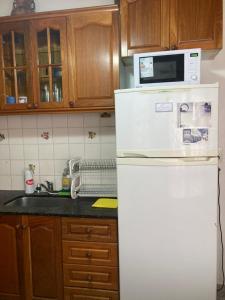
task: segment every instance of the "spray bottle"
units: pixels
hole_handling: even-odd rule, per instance
[[[35,188],[34,187],[34,170],[35,166],[31,164],[30,163],[27,169],[25,169],[25,192],[26,194],[30,194],[34,193]]]

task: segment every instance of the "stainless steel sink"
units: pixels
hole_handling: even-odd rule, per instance
[[[70,203],[71,199],[69,198],[53,196],[19,196],[9,201],[4,204],[5,206],[18,207],[26,208],[39,207],[47,208],[52,207],[61,207],[65,205]]]

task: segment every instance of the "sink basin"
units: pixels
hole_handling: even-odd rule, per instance
[[[4,204],[5,206],[18,207],[26,208],[41,207],[45,208],[54,207],[62,207],[62,206],[70,203],[71,199],[69,198],[62,197],[58,197],[50,196],[52,197],[44,196],[39,196],[41,197],[35,196],[19,196],[9,201]]]

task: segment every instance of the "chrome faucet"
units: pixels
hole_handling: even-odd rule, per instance
[[[36,191],[38,193],[42,192],[42,189],[44,189],[47,193],[52,194],[50,193],[54,193],[53,187],[53,183],[49,181],[45,181],[46,183],[46,185],[42,183],[37,184]]]

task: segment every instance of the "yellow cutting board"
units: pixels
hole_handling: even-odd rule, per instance
[[[117,208],[118,206],[118,199],[104,198],[99,198],[92,206],[92,207],[101,208]]]

